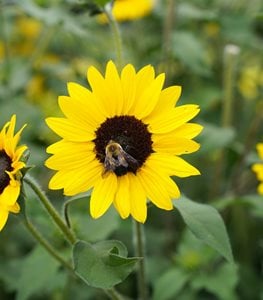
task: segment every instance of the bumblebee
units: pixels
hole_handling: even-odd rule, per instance
[[[117,168],[121,167],[128,168],[129,166],[133,168],[138,166],[138,161],[129,154],[123,150],[122,146],[118,143],[112,140],[110,140],[107,145],[105,149],[105,155],[104,166],[105,170],[103,174],[104,174],[111,171],[115,172]]]

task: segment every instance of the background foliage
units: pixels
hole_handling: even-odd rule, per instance
[[[256,194],[257,181],[250,168],[257,159],[255,148],[256,143],[262,141],[263,95],[263,5],[261,0],[212,0],[190,0],[180,1],[158,0],[152,14],[140,20],[120,23],[124,44],[125,60],[134,64],[138,69],[146,64],[152,64],[160,72],[167,72],[166,85],[176,84],[184,86],[180,103],[195,103],[200,105],[201,111],[197,121],[203,124],[205,128],[199,139],[202,146],[199,152],[186,158],[201,170],[202,176],[177,181],[183,193],[196,202],[209,204],[217,208],[223,217],[230,237],[236,265],[229,264],[216,252],[196,239],[185,226],[178,211],[166,212],[151,207],[145,227],[147,246],[147,273],[154,300],[185,299],[217,299],[222,300],[248,299],[263,300],[262,272],[263,250],[263,199]],[[100,22],[85,9],[73,9],[78,1],[41,0],[5,1],[1,0],[0,5],[0,98],[1,127],[14,112],[17,116],[19,125],[28,124],[23,136],[23,142],[29,146],[31,153],[29,163],[36,166],[30,172],[36,176],[45,190],[51,174],[43,165],[46,158],[45,147],[57,139],[45,125],[44,117],[58,115],[57,96],[66,94],[66,82],[73,81],[86,85],[86,68],[92,64],[103,71],[106,62],[115,57],[112,36],[108,25]],[[15,299],[19,300],[34,299],[102,299],[106,298],[99,289],[89,288],[65,272],[60,267],[41,247],[36,245],[17,217],[12,215],[0,236],[0,299]],[[131,231],[132,224],[130,219],[122,221],[112,209],[99,220],[93,220],[88,216],[88,199],[79,199],[70,209],[72,224],[80,237],[90,242],[98,242],[104,239],[119,239],[127,246],[129,254],[133,255]],[[38,228],[67,257],[67,247],[33,194],[27,190],[29,214]],[[224,62],[224,54],[229,43],[240,48],[232,78],[233,106],[230,123],[226,124],[223,117],[226,98],[226,66]],[[136,280],[133,273],[117,288],[132,298],[136,297]],[[64,200],[61,193],[47,191],[60,211]]]

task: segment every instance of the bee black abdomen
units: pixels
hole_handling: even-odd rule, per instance
[[[125,175],[129,172],[131,172],[135,174],[136,172],[136,170],[129,167],[130,166],[126,167],[122,166],[119,166],[115,168],[114,172],[117,176],[121,176]]]

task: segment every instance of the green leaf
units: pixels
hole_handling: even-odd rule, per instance
[[[174,269],[174,268],[169,270],[160,276],[156,282],[154,286],[154,289],[153,300],[161,300],[174,299],[174,298],[177,294],[184,286],[187,282],[190,277],[190,274],[185,273],[183,270],[179,269]]]
[[[193,34],[189,32],[181,30],[173,33],[172,42],[173,40],[173,48],[172,48],[174,56],[184,65],[188,67],[192,71],[202,75],[209,75],[210,69],[207,58],[208,54],[206,53],[207,51],[201,41]]]
[[[186,224],[193,233],[198,238],[216,250],[224,257],[230,262],[233,263],[233,258],[232,251],[228,236],[223,220],[217,210],[211,206],[204,204],[197,203],[190,200],[185,197],[182,197],[178,200],[174,200],[173,205],[178,209],[184,220]]]
[[[131,273],[136,263],[140,259],[135,257],[131,258],[127,258],[127,248],[119,241],[105,241],[95,244],[91,244],[84,241],[79,241],[74,245],[73,252],[73,257],[75,272],[80,277],[88,284],[93,287],[99,288],[108,289],[121,282]]]
[[[227,146],[231,143],[232,143],[235,137],[235,131],[231,128],[223,128],[210,124],[202,124],[204,125],[204,129],[201,134],[199,138],[200,142],[202,146],[200,150],[203,153],[212,153],[217,150],[221,149]]]

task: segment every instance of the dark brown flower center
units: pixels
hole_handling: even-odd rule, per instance
[[[12,171],[12,165],[11,167],[12,162],[11,158],[8,156],[4,150],[0,150],[0,194],[2,193],[5,188],[9,183],[10,179],[6,171]]]
[[[148,130],[146,124],[132,116],[116,116],[111,118],[107,118],[96,131],[96,137],[94,141],[96,157],[100,162],[104,164],[105,171],[113,171],[117,176],[121,176],[131,172],[135,173],[144,163],[149,155],[153,152],[152,145],[151,134]]]

